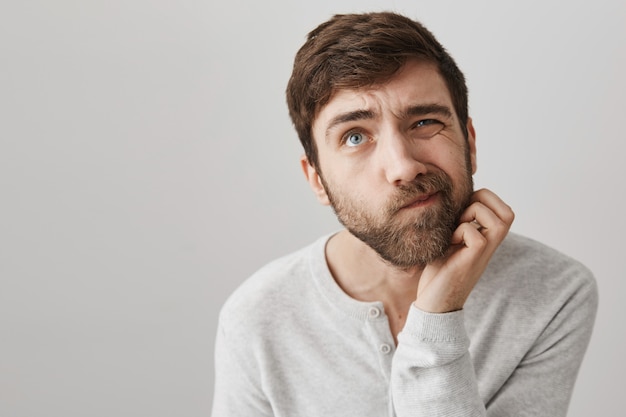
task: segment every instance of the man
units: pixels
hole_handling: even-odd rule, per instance
[[[475,133],[467,107],[467,90],[463,75],[447,52],[421,24],[394,13],[337,15],[311,32],[296,57],[286,96],[290,114],[305,151],[301,164],[308,182],[321,204],[331,205],[345,229],[262,268],[232,295],[221,311],[216,347],[216,384],[212,416],[360,416],[565,416],[579,367],[591,334],[598,302],[594,278],[584,266],[538,243],[509,232],[514,213],[497,195],[486,189],[473,192],[472,174],[476,171]]]

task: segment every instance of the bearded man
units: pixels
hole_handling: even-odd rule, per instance
[[[429,31],[419,23],[393,12],[335,16],[312,31],[296,56],[287,91],[289,112],[306,154],[300,159],[304,173],[320,203],[331,206],[345,229],[320,239],[302,250],[270,263],[246,281],[228,300],[221,311],[216,346],[216,377],[213,416],[399,416],[564,416],[592,330],[597,306],[597,290],[591,273],[579,263],[535,241],[508,232],[514,218],[512,209],[490,190],[473,190],[472,176],[476,170],[476,133],[468,113],[466,80],[454,61]]]

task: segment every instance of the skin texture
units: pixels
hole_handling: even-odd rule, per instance
[[[470,135],[464,137],[448,91],[434,65],[416,60],[409,60],[394,77],[382,84],[356,90],[338,90],[317,114],[312,130],[319,157],[319,171],[302,156],[301,163],[305,176],[321,204],[333,206],[340,220],[349,228],[404,229],[390,253],[409,250],[420,251],[421,240],[427,242],[432,230],[424,229],[420,235],[411,225],[425,220],[444,208],[444,196],[436,186],[428,185],[420,189],[411,185],[433,176],[442,176],[448,180],[451,190],[449,196],[456,214],[442,223],[450,230],[442,250],[421,258],[424,262],[396,262],[383,256],[352,233],[344,230],[329,240],[326,256],[333,275],[346,294],[363,301],[383,300],[394,336],[401,330],[411,303],[425,312],[442,313],[461,309],[492,255],[507,234],[514,217],[511,208],[489,190],[472,191],[471,176],[476,170],[475,134],[471,119],[466,124]]]

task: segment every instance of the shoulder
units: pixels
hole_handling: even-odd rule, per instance
[[[588,302],[590,308],[594,309],[597,302],[597,289],[595,277],[587,267],[577,260],[555,249],[537,241],[514,233],[509,233],[494,255],[484,275],[481,279],[483,287],[492,289],[488,293],[496,291],[507,296],[509,300],[542,304],[565,303],[574,296]]]
[[[585,265],[569,256],[555,249],[537,241],[514,233],[509,234],[494,255],[489,267],[491,274],[509,273],[514,272],[531,280],[542,280],[546,279],[574,281],[580,285],[589,285],[596,283],[593,274]]]
[[[302,304],[301,297],[310,292],[313,285],[312,278],[312,264],[316,262],[325,262],[323,250],[327,237],[324,237],[301,249],[272,261],[259,269],[242,283],[229,297],[221,308],[219,320],[220,326],[229,330],[246,332],[256,329],[262,329],[281,318],[283,312],[293,311],[297,306]]]
[[[511,232],[494,254],[487,268],[471,294],[465,309],[465,325],[471,340],[470,348],[477,375],[484,375],[481,380],[482,390],[498,394],[504,385],[511,382],[510,374],[522,378],[516,371],[524,367],[526,377],[552,374],[556,379],[575,372],[579,365],[591,335],[597,310],[598,296],[595,278],[589,269],[580,262],[549,246]]]

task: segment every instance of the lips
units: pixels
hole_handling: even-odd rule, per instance
[[[426,194],[422,194],[411,200],[405,205],[400,209],[402,209],[418,207],[429,203],[432,202],[438,193],[439,192],[433,192]]]

